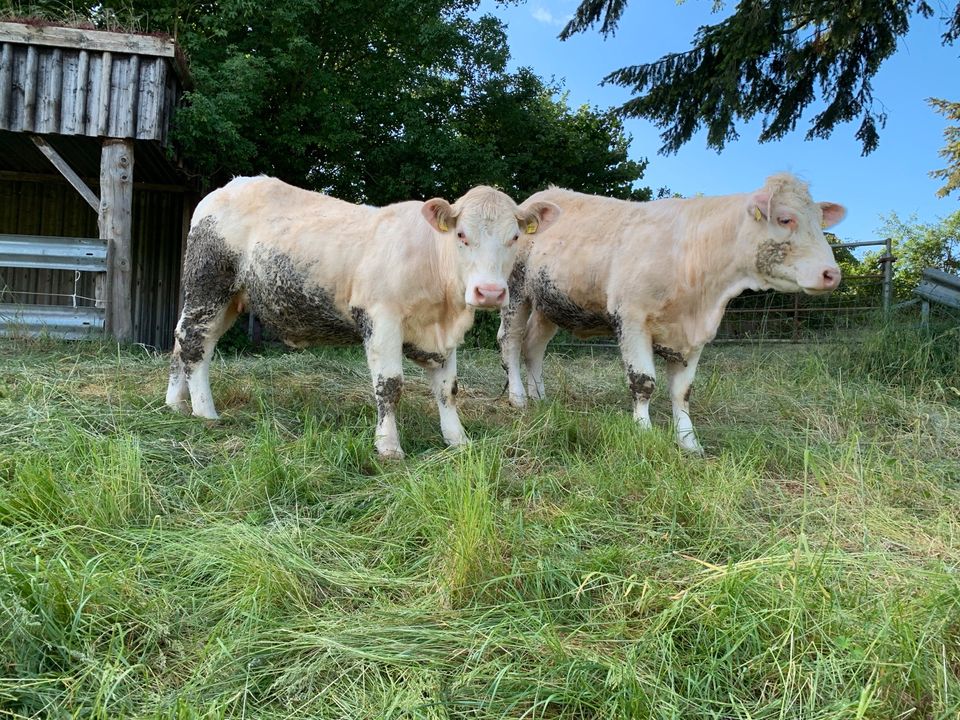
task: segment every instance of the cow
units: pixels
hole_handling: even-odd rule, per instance
[[[759,190],[743,194],[634,202],[589,195],[553,187],[530,196],[530,202],[554,202],[563,213],[549,231],[524,244],[509,282],[509,302],[502,312],[498,336],[512,405],[524,407],[527,395],[544,399],[543,362],[546,346],[560,327],[579,337],[616,336],[632,394],[634,419],[643,428],[650,427],[649,402],[655,386],[654,354],[666,361],[676,440],[682,449],[699,454],[703,452],[689,415],[691,386],[703,346],[714,338],[728,301],[746,290],[772,289],[783,292],[827,293],[837,288],[842,275],[821,229],[837,224],[847,212],[840,204],[812,201],[807,185],[788,173],[770,176]],[[526,366],[527,394],[523,388],[520,365],[521,352]]]
[[[486,186],[474,187],[452,205],[443,199],[402,202],[383,207],[359,206],[263,176],[237,178],[204,198],[194,211],[188,236],[183,275],[183,310],[176,327],[166,403],[175,410],[210,419],[218,418],[210,388],[209,368],[216,342],[246,308],[289,345],[297,347],[321,344],[364,344],[378,411],[374,443],[381,457],[402,458],[395,414],[403,383],[402,359],[404,355],[425,369],[438,405],[443,438],[451,447],[468,442],[457,413],[456,349],[473,322],[475,311],[497,309],[509,301],[508,280],[519,248],[519,235],[532,236],[548,228],[560,214],[557,206],[545,201],[532,201],[520,207],[505,193]]]

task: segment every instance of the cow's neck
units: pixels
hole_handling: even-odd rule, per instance
[[[466,332],[472,326],[475,311],[464,303],[465,289],[458,270],[456,249],[447,237],[433,232],[433,241],[430,245],[429,271],[432,281],[426,284],[427,295],[424,299],[431,311],[422,313],[422,317],[429,318],[428,325],[420,330],[429,337],[430,343],[437,350],[454,348],[461,343]]]
[[[724,217],[717,218],[718,225],[716,234],[708,238],[699,238],[698,242],[708,242],[707,248],[700,248],[697,254],[699,260],[696,278],[686,277],[689,289],[681,319],[683,334],[689,349],[701,347],[713,339],[718,329],[726,307],[730,300],[748,289],[759,289],[756,276],[752,269],[755,257],[747,242],[743,242],[741,230],[744,222],[751,222],[750,218],[740,210],[739,204],[734,204]]]

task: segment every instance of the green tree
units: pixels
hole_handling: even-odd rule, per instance
[[[960,125],[948,125],[944,132],[945,142],[944,148],[940,150],[939,155],[947,160],[948,166],[945,168],[931,172],[931,176],[945,180],[945,185],[938,190],[938,195],[944,197],[960,188]],[[949,121],[960,122],[960,103],[952,102],[937,98],[932,98],[927,101],[940,113],[944,115]]]
[[[793,131],[809,105],[819,98],[827,106],[811,119],[806,139],[828,137],[838,123],[860,121],[856,133],[865,155],[875,149],[887,115],[875,105],[871,81],[883,62],[896,51],[898,39],[905,35],[914,16],[932,17],[934,9],[926,0],[857,0],[853,3],[818,0],[740,0],[733,13],[718,23],[699,28],[689,51],[668,54],[656,61],[621,68],[610,73],[603,81],[629,88],[636,95],[618,109],[625,116],[647,118],[663,129],[663,152],[675,152],[701,128],[706,128],[708,146],[719,149],[738,136],[735,123],[759,116],[765,120],[759,141],[775,140]],[[565,39],[600,22],[600,32],[606,36],[614,33],[628,0],[583,0],[559,37]],[[960,35],[960,3],[946,19],[943,42],[952,44]],[[954,172],[959,172],[955,155],[950,156]],[[715,0],[715,8],[724,6],[723,0]]]
[[[503,24],[491,16],[476,16],[477,0],[126,0],[116,6],[94,0],[73,0],[70,13],[99,25],[173,34],[188,54],[195,84],[175,118],[175,141],[208,186],[215,186],[237,174],[265,173],[351,201],[379,204],[417,197],[456,196],[477,183],[497,184],[518,198],[551,182],[583,190],[644,198],[650,191],[633,188],[647,164],[627,159],[629,140],[619,119],[609,112],[588,108],[569,109],[558,87],[548,85],[530,71],[506,72],[509,55]],[[65,4],[44,0],[33,5],[48,18]]]
[[[914,217],[904,221],[895,212],[884,218],[881,234],[892,239],[893,254],[896,259],[894,266],[894,294],[899,299],[907,299],[919,283],[922,271],[930,267],[953,273],[960,271],[960,210],[935,223],[921,223]],[[864,255],[863,266],[874,266],[882,252],[875,252]]]

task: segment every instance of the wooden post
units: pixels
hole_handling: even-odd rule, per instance
[[[893,294],[893,266],[894,258],[892,254],[892,239],[889,237],[885,239],[885,246],[886,254],[883,260],[883,308],[885,317],[889,317],[892,304]]]
[[[100,175],[99,229],[101,238],[109,240],[111,260],[108,270],[109,302],[107,309],[107,330],[117,341],[128,342],[132,340],[132,257],[131,244],[134,155],[134,145],[133,140],[105,139],[102,148]]]

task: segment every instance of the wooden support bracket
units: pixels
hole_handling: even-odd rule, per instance
[[[95,211],[99,212],[100,199],[86,184],[70,166],[45,139],[37,135],[32,135],[31,139],[38,148],[50,161],[71,185]]]

